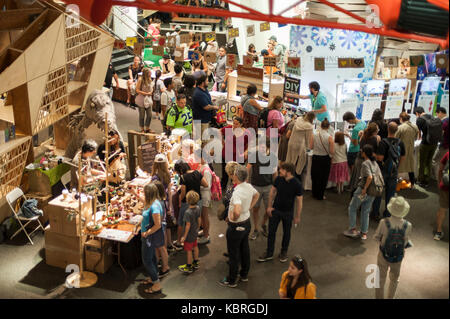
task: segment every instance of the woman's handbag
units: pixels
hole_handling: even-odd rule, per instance
[[[367,190],[367,194],[370,196],[378,197],[382,196],[383,191],[384,187],[384,181],[383,177],[379,168],[375,171],[377,171],[374,175],[374,173],[371,166],[370,168],[372,175],[372,181],[369,186]]]

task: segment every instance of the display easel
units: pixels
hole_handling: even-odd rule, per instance
[[[425,109],[425,113],[429,113],[430,114],[434,113],[436,102],[437,93],[438,89],[437,89],[433,91],[422,91],[422,86],[419,92],[419,84],[424,82],[424,80],[418,80],[415,87],[414,94],[411,105],[412,105],[412,110],[416,107],[418,106],[418,99],[416,103],[416,99],[418,94],[420,100],[420,96],[429,96],[430,101],[434,100],[431,111],[430,113],[429,109],[423,108]],[[439,81],[440,84],[445,84],[445,81]]]
[[[410,106],[409,100],[411,89],[411,80],[406,78],[402,79],[393,79],[386,82],[389,86],[388,93],[386,97],[386,101],[384,114],[384,119],[396,119],[404,108],[407,113],[409,104]],[[395,80],[406,80],[407,84],[404,90],[391,92],[391,83]],[[394,107],[388,104],[396,103],[400,103],[401,99],[401,105],[400,110],[396,109],[396,111],[392,113],[389,108]]]

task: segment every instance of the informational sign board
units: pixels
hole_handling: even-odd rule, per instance
[[[226,66],[230,67],[234,69],[237,67],[237,56],[234,54],[227,54],[227,57]]]
[[[417,106],[419,106],[423,107],[426,113],[431,114],[433,113],[436,96],[435,94],[431,95],[421,95],[419,96]]]
[[[384,118],[387,119],[393,119],[398,118],[401,112],[402,112],[403,102],[404,101],[403,96],[388,96],[387,99],[385,109]]]
[[[205,53],[205,61],[208,63],[215,63],[217,60],[217,54],[215,52],[207,51]]]
[[[238,76],[241,76],[253,78],[259,80],[263,80],[264,72],[265,71],[261,68],[246,68],[242,65],[238,65],[237,72]]]
[[[270,23],[268,22],[263,22],[265,23],[261,23],[260,26],[260,32],[269,31],[270,29]]]
[[[253,63],[254,61],[252,56],[243,56],[243,63],[244,67],[249,68],[253,66]]]
[[[299,99],[297,98],[287,96],[287,93],[294,94],[299,94],[300,92],[300,83],[301,83],[300,79],[286,76],[285,78],[283,96],[284,94],[284,101],[287,103],[295,105],[299,105]]]
[[[361,119],[364,121],[369,121],[372,117],[373,111],[378,108],[380,108],[381,104],[382,97],[380,96],[376,96],[372,97],[365,97],[363,102],[362,117]]]
[[[247,37],[250,37],[255,35],[255,27],[254,25],[250,25],[246,27],[247,33]]]
[[[164,54],[164,47],[162,46],[153,46],[153,49],[152,54],[158,56],[163,56]]]
[[[216,35],[215,32],[208,32],[210,33],[205,33],[205,40],[206,42],[213,41],[216,39]]]
[[[277,64],[277,57],[267,56],[264,57],[263,65],[266,66],[270,66],[268,67],[272,66],[275,67]]]
[[[155,141],[151,141],[153,142],[148,142],[141,145],[138,149],[138,162],[141,169],[149,173],[152,171],[153,164],[155,159],[155,157],[158,153],[157,146],[157,142]]]
[[[317,71],[325,71],[325,58],[316,57],[314,60],[314,70]]]

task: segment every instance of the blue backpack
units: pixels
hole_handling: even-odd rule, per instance
[[[390,263],[396,263],[402,261],[404,256],[405,246],[405,235],[408,224],[408,222],[404,220],[404,224],[401,229],[397,228],[391,228],[391,225],[388,219],[385,219],[385,222],[388,229],[388,233],[387,238],[383,247],[380,246],[380,249],[386,261]]]

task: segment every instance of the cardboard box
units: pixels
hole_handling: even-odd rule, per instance
[[[73,208],[78,210],[78,200],[71,203],[61,202],[62,196],[60,196],[50,201],[45,210],[49,218],[51,230],[53,232],[61,234],[68,236],[80,236],[79,223],[80,219],[78,214],[71,219],[68,215],[70,214],[65,210],[68,208]],[[86,221],[82,223],[84,228],[85,222],[89,222],[92,216],[92,205],[91,200],[87,202],[82,204],[82,214]]]
[[[46,264],[52,266],[64,269],[69,265],[78,265],[79,267],[80,259],[80,253],[72,252],[67,252],[53,249],[45,248],[45,256]]]
[[[65,269],[69,264],[80,265],[80,258],[83,251],[80,246],[80,237],[68,236],[57,233],[52,231],[50,226],[45,227],[45,255],[46,263],[49,265]],[[82,241],[82,245],[86,240],[86,236],[83,236]]]
[[[100,240],[90,240],[85,243],[85,258],[86,270],[95,272],[104,274],[110,268],[114,261],[114,257],[112,253],[112,242],[107,240],[102,239]]]

